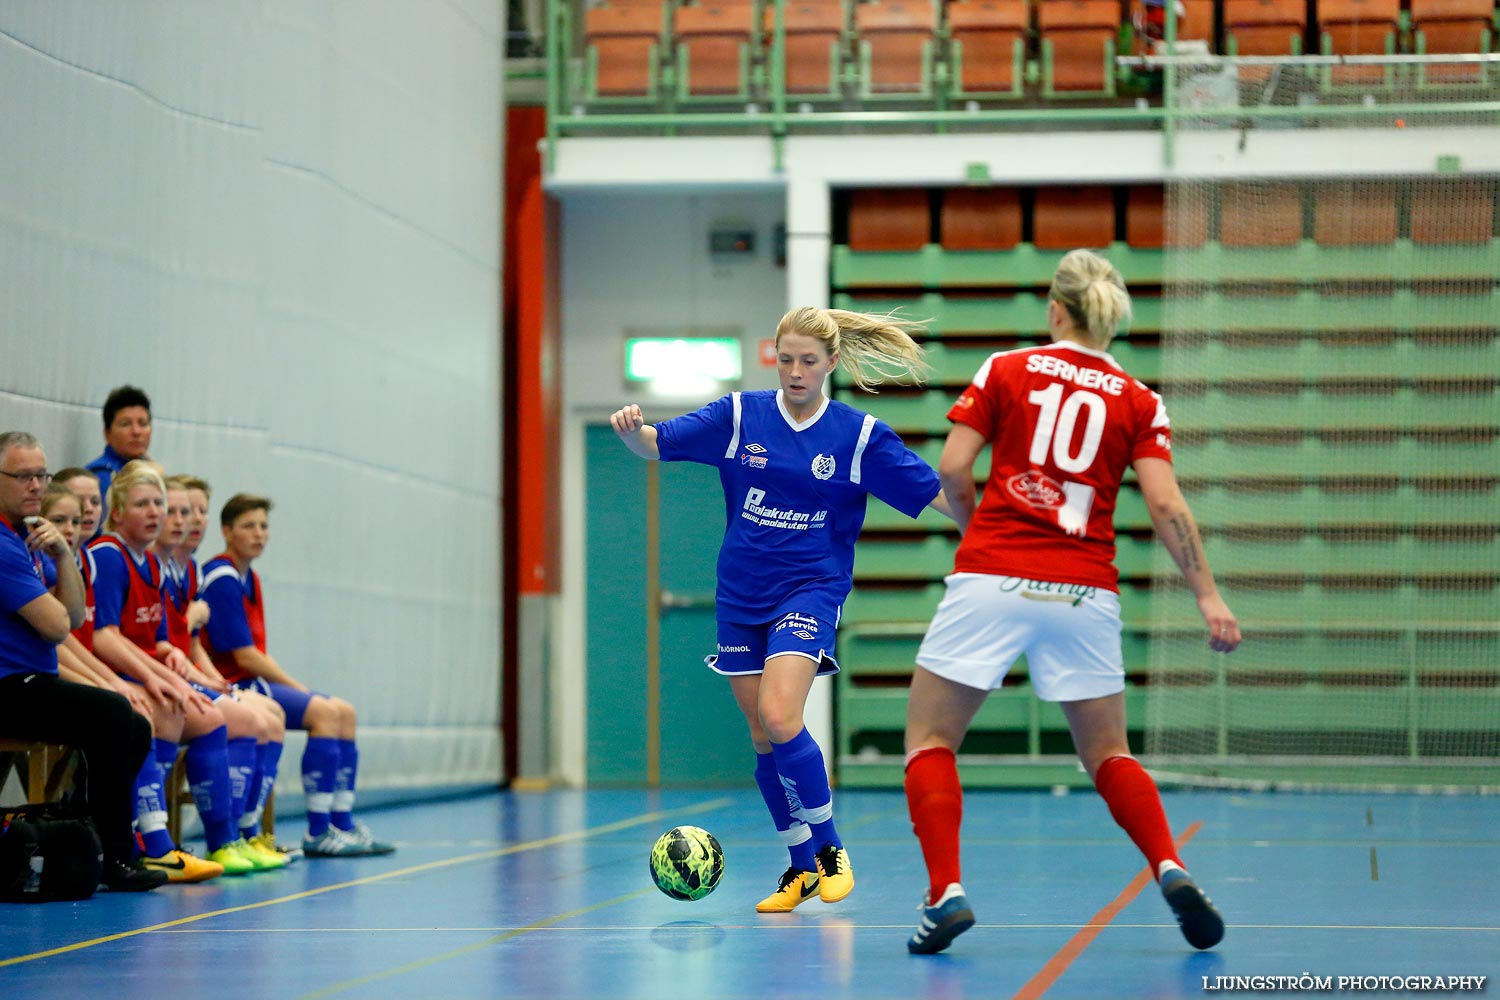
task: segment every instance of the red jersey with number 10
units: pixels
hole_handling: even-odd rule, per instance
[[[957,551],[955,571],[1010,576],[1117,589],[1113,518],[1120,483],[1127,467],[1140,457],[1171,459],[1170,425],[1160,396],[1127,374],[1107,353],[1060,341],[1046,346],[998,353],[987,359],[947,416],[974,429],[991,442],[991,472],[980,504]]]

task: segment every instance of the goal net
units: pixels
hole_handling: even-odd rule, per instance
[[[1231,656],[1211,653],[1191,596],[1164,553],[1154,567],[1145,744],[1152,770],[1164,781],[1250,787],[1500,790],[1500,235],[1496,176],[1478,165],[1478,153],[1497,142],[1500,65],[1480,59],[1447,63],[1400,57],[1388,60],[1176,65],[1174,163],[1180,179],[1168,183],[1162,314],[1162,391],[1173,422],[1177,472],[1204,534],[1207,557],[1246,637]]]

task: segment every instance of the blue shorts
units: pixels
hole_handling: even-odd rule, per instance
[[[837,626],[828,618],[782,608],[776,618],[761,624],[744,624],[719,621],[717,625],[717,652],[705,658],[705,664],[721,675],[746,675],[763,673],[767,659],[780,655],[802,655],[817,664],[817,676],[837,673],[840,669],[834,656]]]
[[[267,681],[263,678],[253,677],[234,682],[236,687],[257,692],[273,699],[283,708],[286,716],[286,728],[299,730],[304,729],[303,718],[308,704],[313,697],[330,697],[320,692],[314,691],[305,692],[293,687]]]
[[[209,700],[215,702],[221,698],[229,696],[225,692],[221,692],[198,683],[190,681],[189,684],[193,689],[209,698]]]

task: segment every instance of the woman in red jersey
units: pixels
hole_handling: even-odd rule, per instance
[[[914,953],[938,953],[975,921],[960,881],[959,843],[962,797],[954,756],[977,710],[1023,652],[1039,698],[1061,703],[1081,762],[1116,820],[1144,854],[1189,943],[1201,949],[1222,939],[1223,920],[1181,865],[1154,782],[1130,753],[1126,736],[1118,574],[1114,564],[1113,514],[1124,471],[1134,468],[1156,530],[1194,594],[1214,651],[1231,652],[1241,640],[1238,622],[1218,592],[1194,520],[1172,472],[1170,423],[1160,396],[1126,374],[1106,351],[1119,323],[1130,315],[1130,298],[1115,267],[1089,251],[1076,249],[1062,258],[1050,289],[1047,317],[1052,344],[991,355],[948,414],[954,424],[940,459],[939,475],[963,536],[943,599],[918,653],[907,715],[905,784],[909,808],[930,876],[922,921],[907,946]],[[991,450],[991,470],[981,505],[974,504],[973,465],[987,444]]]

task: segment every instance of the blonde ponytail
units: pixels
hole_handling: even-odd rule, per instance
[[[1096,348],[1107,349],[1120,324],[1131,316],[1130,296],[1117,269],[1105,259],[1088,250],[1078,249],[1064,255],[1055,273],[1049,296],[1064,307],[1080,331],[1086,331]]]
[[[841,367],[848,373],[855,386],[863,390],[874,391],[873,387],[889,379],[907,377],[918,384],[924,382],[928,367],[924,359],[925,351],[912,337],[926,330],[921,323],[904,320],[888,314],[868,314],[845,310],[801,307],[785,314],[778,325],[776,335],[778,343],[784,334],[793,333],[819,340],[831,355],[838,353]]]

